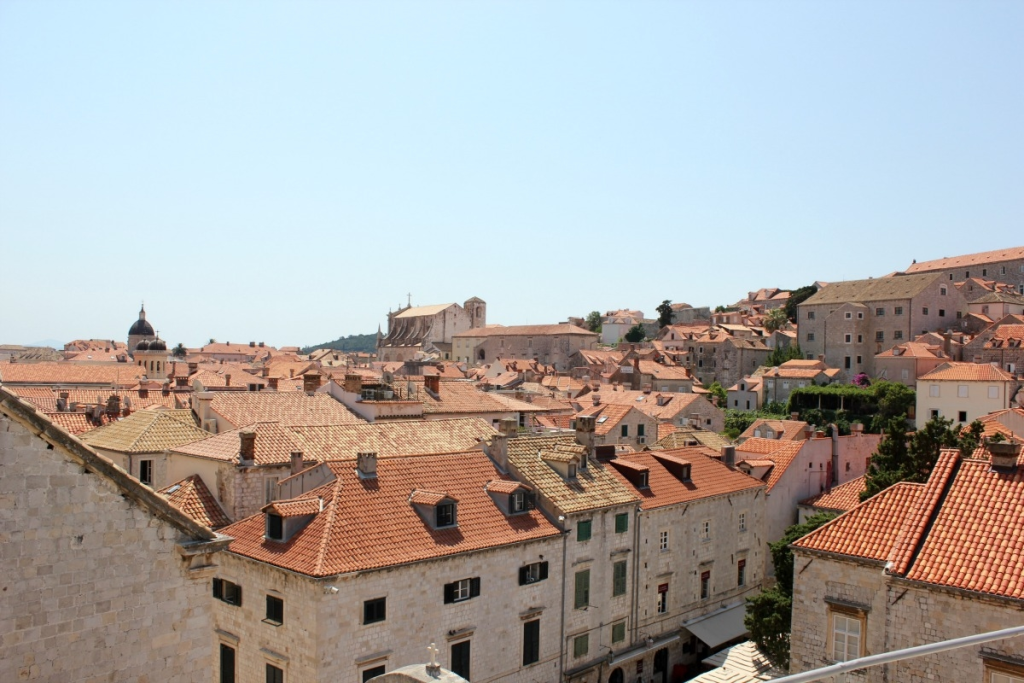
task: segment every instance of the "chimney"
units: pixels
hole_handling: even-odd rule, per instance
[[[165,397],[170,395],[170,385],[168,382],[164,382],[161,388],[161,390],[162,396],[166,396]]]
[[[313,395],[320,386],[321,376],[317,373],[307,373],[303,375],[303,391],[308,395]]]
[[[261,371],[261,377],[265,378],[269,377],[269,367],[265,366],[264,366]]]
[[[503,434],[511,438],[517,435],[518,431],[518,421],[514,419],[502,419],[499,423],[499,431]]]
[[[290,474],[293,475],[297,474],[303,470],[303,453],[300,451],[294,451],[290,453]]]
[[[790,420],[793,421],[799,421],[799,413],[797,412],[791,412],[790,416]]]
[[[175,387],[188,387],[188,378],[184,376],[175,377]]]
[[[424,386],[426,391],[431,394],[435,398],[439,397],[440,377],[437,375],[424,375]]]
[[[805,440],[810,440],[814,435],[815,431],[813,425],[807,425],[804,429],[804,436]]]
[[[231,374],[226,372],[225,377],[225,386],[231,386]]]
[[[824,354],[820,354],[817,356],[817,360],[823,363],[825,362],[825,358]]]
[[[240,445],[239,462],[241,466],[246,467],[254,466],[256,432],[251,430],[244,430],[239,433]]]
[[[731,469],[735,469],[736,465],[736,448],[732,445],[727,445],[721,447],[722,462]]]
[[[357,471],[360,478],[377,478],[377,453],[373,451],[357,452]]]
[[[278,390],[278,382],[279,378],[275,377],[270,377],[267,381],[269,389],[276,391]]]
[[[851,431],[853,435],[859,436],[863,436],[864,426],[862,423],[856,422],[851,424]]]
[[[358,374],[346,374],[344,378],[343,388],[346,393],[361,394],[362,388],[362,376]]]
[[[189,375],[195,374],[198,370],[198,362],[187,362],[188,372]]]
[[[585,447],[590,455],[593,455],[595,444],[596,418],[592,416],[577,416],[575,420],[576,422],[576,439],[577,443]]]
[[[508,442],[509,436],[503,433],[492,436],[486,450],[488,455],[503,471],[507,471],[508,467]]]
[[[1018,466],[1017,464],[1022,448],[1021,443],[1011,437],[1012,440],[1004,442],[997,442],[986,441],[985,445],[990,455],[990,459],[992,469],[1003,472],[1016,472]]]
[[[592,394],[592,402],[594,406],[600,405],[601,403],[601,397],[599,393],[595,392],[593,393]]]
[[[251,341],[249,344],[250,349],[251,348],[255,348],[256,346],[256,345],[255,341]]]
[[[139,398],[148,398],[149,394],[148,392],[148,388],[143,386],[140,386],[138,390]]]
[[[943,343],[943,351],[947,357],[952,357],[952,335],[950,331],[945,331],[947,332],[942,333]]]
[[[818,439],[822,439],[826,438],[826,435],[824,431],[819,429],[814,432],[814,438]]]

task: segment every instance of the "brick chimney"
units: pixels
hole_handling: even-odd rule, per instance
[[[500,433],[491,437],[490,442],[487,444],[486,451],[488,455],[503,471],[507,471],[508,467],[508,444],[509,436],[504,433]]]
[[[161,390],[162,396],[166,396],[165,397],[170,395],[170,385],[168,382],[164,382],[161,388]]]
[[[231,386],[231,374],[226,372],[225,377],[225,386]]]
[[[377,478],[377,453],[372,451],[366,451],[357,453],[357,471],[360,478]]]
[[[814,436],[815,432],[813,425],[807,425],[804,429],[804,436],[805,440],[810,440]]]
[[[270,371],[269,367],[265,366],[264,366],[261,371],[261,377],[265,378],[269,377],[269,371]]]
[[[797,412],[791,412],[790,416],[790,420],[795,421],[799,421],[799,413]]]
[[[180,388],[183,387],[188,387],[188,377],[183,376],[175,377],[175,386]]]
[[[990,459],[992,469],[1003,472],[1016,472],[1022,448],[1022,444],[1015,439],[1004,442],[996,442],[986,441],[985,444],[990,455]]]
[[[499,431],[503,434],[511,438],[518,434],[518,421],[514,419],[502,419],[499,423]]]
[[[270,390],[277,391],[278,389],[278,384],[279,378],[275,377],[271,377],[267,379],[267,383]]]
[[[256,432],[251,430],[244,430],[239,433],[240,445],[239,461],[242,466],[254,466]]]
[[[307,373],[303,375],[303,391],[308,395],[313,395],[320,386],[321,376],[317,373]]]
[[[290,474],[294,475],[297,474],[303,470],[303,453],[300,451],[294,451],[290,453]]]
[[[424,386],[426,391],[431,394],[434,398],[438,398],[439,394],[440,381],[440,377],[436,375],[424,375]]]
[[[592,416],[576,416],[576,442],[587,449],[589,455],[593,456],[596,443],[595,439],[596,425],[596,418]]]
[[[600,393],[594,392],[592,394],[592,402],[594,406],[600,405],[601,403],[601,398]]]
[[[198,370],[198,362],[187,362],[188,371],[189,375],[195,374]]]
[[[343,388],[346,393],[361,394],[362,388],[362,376],[358,374],[346,374],[344,378]]]

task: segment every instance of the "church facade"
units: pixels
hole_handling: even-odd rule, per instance
[[[486,302],[474,296],[462,305],[452,303],[414,307],[408,306],[388,314],[388,329],[386,335],[378,330],[377,345],[377,360],[384,362],[402,362],[413,359],[419,354],[436,354],[439,358],[447,360],[452,358],[452,337],[457,333],[484,327],[486,323]]]

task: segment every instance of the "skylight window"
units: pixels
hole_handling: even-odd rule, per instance
[[[603,417],[599,417],[597,421],[599,423],[603,423],[607,421],[607,416],[601,416]]]

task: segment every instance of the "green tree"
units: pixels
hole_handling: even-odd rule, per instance
[[[642,342],[646,336],[646,334],[642,324],[636,324],[627,331],[624,336],[625,341],[632,343]]]
[[[789,662],[793,581],[793,552],[788,546],[836,517],[830,513],[819,513],[807,519],[804,523],[788,527],[783,537],[769,546],[774,566],[777,583],[759,594],[747,599],[747,612],[744,622],[751,635],[751,639],[777,668],[788,670]]]
[[[723,409],[727,406],[727,391],[717,380],[707,387],[707,389],[711,396],[718,398],[717,406]]]
[[[670,300],[664,300],[656,309],[659,314],[658,321],[659,327],[664,327],[672,324],[674,317],[674,312],[672,309]]]
[[[870,432],[877,433],[894,418],[900,416],[904,417],[910,413],[910,408],[915,405],[916,395],[914,390],[898,382],[882,381],[871,385],[878,402],[877,411],[873,417]]]
[[[600,333],[602,329],[602,316],[597,310],[591,312],[587,315],[585,320],[587,328],[592,332]]]
[[[764,317],[763,325],[766,331],[770,332],[774,332],[783,328],[789,322],[784,308],[777,308],[768,311]]]
[[[811,285],[792,290],[785,306],[786,317],[793,323],[797,323],[798,305],[815,294],[818,290],[814,285]]]
[[[798,345],[794,343],[784,347],[778,346],[769,354],[765,361],[765,365],[771,367],[778,366],[789,360],[797,360],[802,359],[803,355]]]
[[[172,351],[172,355],[177,358],[183,358],[187,356],[187,350],[182,343],[178,343],[176,347]]]

